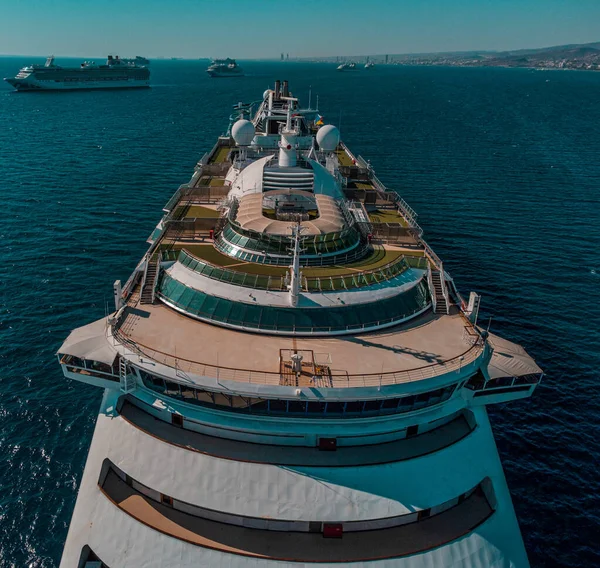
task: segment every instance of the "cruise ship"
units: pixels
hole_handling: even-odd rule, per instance
[[[527,567],[528,560],[485,406],[529,397],[542,379],[542,371],[522,347],[478,324],[480,296],[473,291],[464,300],[443,262],[425,240],[414,209],[379,180],[369,162],[350,151],[334,125],[317,126],[317,110],[302,107],[285,82],[277,81],[255,106],[243,106],[211,150],[200,159],[189,182],[180,186],[164,206],[162,217],[148,238],[149,248],[126,282],[114,281],[114,313],[72,331],[56,354],[65,377],[103,388],[103,397],[62,558],[61,568],[220,567],[282,568],[352,566],[356,568]]]
[[[226,58],[228,59],[215,59],[207,69],[208,76],[217,78],[222,77],[243,77],[244,75],[243,69],[240,67],[234,59]]]
[[[346,62],[341,64],[335,69],[338,71],[342,71],[353,70],[357,69],[357,66],[355,62]]]
[[[150,71],[148,67],[149,61],[145,58],[138,56],[134,59],[121,59],[117,56],[109,55],[105,64],[99,65],[92,61],[85,61],[78,67],[63,67],[56,64],[54,56],[48,57],[44,65],[33,64],[22,68],[16,76],[3,79],[19,91],[54,90],[106,89],[150,87]]]

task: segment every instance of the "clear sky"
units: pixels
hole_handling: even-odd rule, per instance
[[[229,56],[241,59],[276,57],[283,51],[297,57],[474,50],[501,50],[600,41],[600,0],[278,0],[93,0],[0,0],[0,54],[95,56],[116,52],[128,57],[134,55],[196,58]]]

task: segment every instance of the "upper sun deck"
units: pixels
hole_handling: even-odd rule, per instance
[[[428,379],[467,367],[483,355],[484,345],[470,323],[462,314],[446,315],[425,314],[402,326],[376,332],[338,337],[293,337],[265,336],[219,327],[187,317],[162,304],[145,305],[136,303],[127,307],[113,333],[116,339],[133,350],[144,359],[178,370],[190,377],[210,377],[245,383],[290,386],[306,386],[340,388],[400,384]],[[294,353],[302,355],[302,371],[296,376],[292,369],[292,357]]]

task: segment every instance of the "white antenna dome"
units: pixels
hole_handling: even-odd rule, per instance
[[[232,136],[234,140],[238,146],[249,146],[251,143],[255,135],[255,128],[252,122],[244,119],[240,119],[234,123],[231,132]]]
[[[267,99],[271,91],[272,90],[268,89],[264,91],[263,96],[263,100]]]
[[[340,141],[340,134],[339,129],[332,125],[327,125],[320,128],[317,133],[316,138],[318,144],[320,149],[326,151],[334,151],[337,147]]]

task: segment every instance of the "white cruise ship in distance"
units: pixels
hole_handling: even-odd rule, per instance
[[[98,65],[92,61],[85,61],[78,67],[62,67],[54,63],[54,56],[48,57],[44,65],[32,65],[23,67],[15,77],[3,79],[19,91],[60,90],[105,89],[150,87],[150,78],[149,61],[145,58],[138,56],[134,59],[121,59],[117,56],[109,55],[105,64]]]
[[[335,69],[338,71],[354,70],[358,68],[355,62],[345,62],[341,64]]]
[[[320,126],[316,109],[305,108],[279,80],[254,110],[240,105],[240,116],[197,165],[191,180],[176,190],[148,241],[151,245],[124,286],[114,282],[115,312],[72,332],[56,354],[65,376],[105,389],[62,560],[62,568],[218,567],[291,568],[297,566],[375,568],[470,567],[527,567],[528,560],[486,412],[486,405],[530,397],[543,373],[524,349],[477,326],[479,296],[473,292],[465,302],[437,254],[426,243],[415,213],[396,192],[387,189],[364,159],[351,153],[333,125]]]
[[[233,77],[244,77],[244,70],[237,64],[236,60],[228,58],[226,59],[215,59],[207,69],[209,76],[214,78]]]

